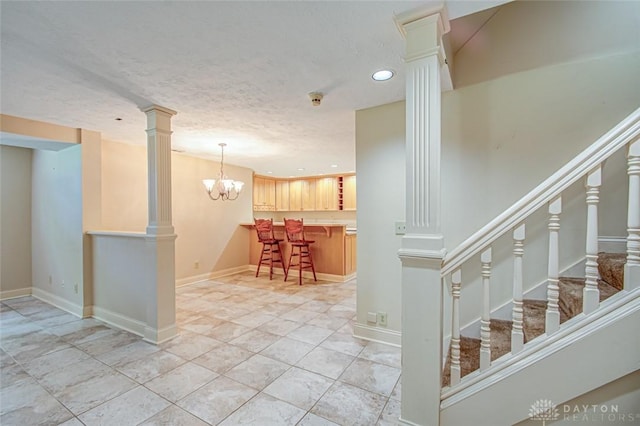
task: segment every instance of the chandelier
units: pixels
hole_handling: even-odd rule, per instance
[[[245,182],[231,180],[225,175],[223,170],[224,154],[224,148],[227,143],[219,143],[222,153],[220,164],[220,172],[219,179],[204,179],[203,183],[209,196],[213,200],[233,200],[237,199]]]

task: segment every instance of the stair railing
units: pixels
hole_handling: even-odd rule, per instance
[[[640,107],[524,197],[518,201],[450,252],[443,261],[441,276],[443,280],[450,278],[452,285],[452,324],[450,348],[451,358],[450,385],[454,386],[461,381],[460,356],[460,292],[463,281],[462,272],[463,265],[480,253],[482,288],[480,371],[486,370],[491,363],[490,318],[490,284],[492,253],[492,244],[500,237],[511,231],[513,235],[513,323],[511,341],[512,354],[521,351],[524,345],[523,320],[522,260],[524,251],[525,233],[524,221],[533,213],[546,205],[548,209],[549,248],[547,297],[548,301],[545,322],[545,332],[550,335],[559,329],[560,315],[558,307],[559,293],[559,260],[558,235],[562,210],[562,192],[580,179],[586,178],[587,210],[586,260],[583,312],[589,314],[599,307],[597,258],[598,252],[598,206],[603,164],[609,157],[626,146],[629,182],[627,256],[625,268],[625,289],[640,287]]]

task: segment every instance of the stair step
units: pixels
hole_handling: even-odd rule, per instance
[[[581,278],[576,278],[562,277],[559,282],[560,295],[559,300],[559,307],[561,314],[561,323],[563,322],[562,317],[569,319],[581,313],[583,309],[583,292],[585,285],[585,279]],[[599,279],[598,284],[601,302],[618,292],[620,290]]]
[[[606,282],[618,290],[623,290],[624,274],[624,267],[626,260],[626,254],[622,253],[607,253],[601,252],[598,256],[598,269],[602,280]]]

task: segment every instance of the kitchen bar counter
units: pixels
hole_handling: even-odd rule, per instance
[[[356,270],[356,243],[355,226],[351,223],[311,222],[304,221],[304,231],[306,239],[315,241],[310,247],[316,271],[320,278],[331,280],[345,281],[354,277]],[[263,245],[258,241],[253,223],[244,223],[240,225],[254,230],[250,233],[250,265],[257,265]],[[286,240],[283,222],[274,222],[274,233],[276,238],[284,240],[280,244],[285,264],[289,263],[290,245]],[[273,269],[278,272],[279,267],[277,266]],[[268,266],[261,266],[261,274],[263,269]]]

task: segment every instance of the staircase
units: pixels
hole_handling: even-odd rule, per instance
[[[600,303],[622,290],[624,281],[623,277],[626,254],[620,253],[600,253],[598,257],[598,268],[601,278],[598,283]],[[586,282],[585,278],[559,277],[559,297],[560,323],[563,323],[581,313],[583,304],[583,294]],[[545,300],[523,299],[523,320],[524,344],[545,333],[545,314],[548,302]],[[513,322],[499,319],[491,319],[490,325],[491,358],[492,362],[511,352],[511,338]],[[461,378],[480,368],[480,356],[481,340],[476,338],[460,336],[460,360]],[[443,370],[442,383],[443,388],[450,386],[451,355],[451,347]]]
[[[640,334],[636,331],[640,320],[640,112],[639,108],[529,193],[444,256],[441,263],[424,263],[440,273],[440,288],[435,281],[418,284],[408,279],[402,285],[420,297],[403,298],[403,380],[403,386],[410,390],[403,394],[401,424],[478,425],[516,424],[528,418],[530,406],[540,399],[563,403],[608,384],[637,370],[640,359]],[[606,224],[611,211],[619,218],[627,210],[626,230],[615,236],[623,253],[603,253],[599,243],[599,223]],[[612,188],[603,185],[605,163],[614,176],[628,181],[628,188],[616,185],[617,202],[606,204],[599,218],[600,191]],[[548,269],[543,288],[524,281],[525,273],[537,270],[523,254],[532,249],[537,266],[546,258]],[[560,256],[560,247],[571,247],[570,259],[583,261],[580,276],[561,276],[560,269],[575,271]],[[496,290],[500,300],[510,293],[510,311],[491,305],[491,293]],[[479,328],[461,329],[461,318],[479,321]],[[433,363],[435,354],[447,354],[443,363]],[[403,270],[409,277],[414,267],[408,260]],[[526,299],[524,290],[539,297]],[[535,230],[527,241],[526,228]],[[404,342],[411,342],[409,350],[404,351]],[[569,207],[563,218],[563,202]],[[583,183],[585,192],[576,195]],[[431,400],[439,395],[439,405]],[[444,313],[452,319],[448,324]]]

